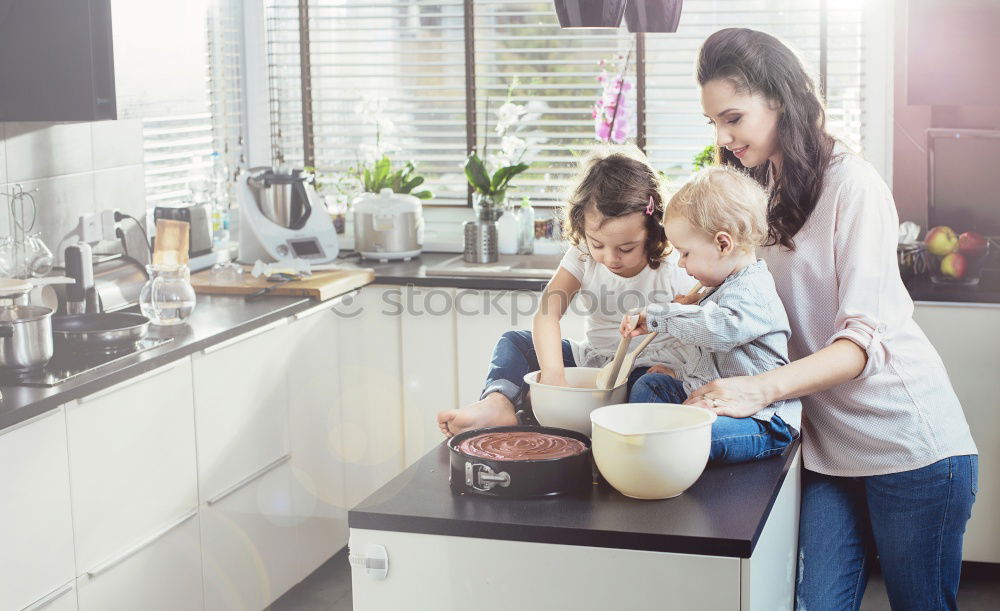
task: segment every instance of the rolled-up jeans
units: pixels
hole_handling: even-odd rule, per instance
[[[520,330],[504,332],[494,348],[481,399],[491,393],[500,392],[514,404],[516,410],[524,409],[528,386],[523,379],[526,374],[540,369],[530,331]],[[563,363],[565,367],[576,367],[570,340],[562,340]],[[645,372],[647,368],[636,368],[629,377],[629,388]]]
[[[780,454],[799,434],[778,416],[774,414],[768,422],[752,418],[735,418],[719,416],[712,425],[709,461],[717,463],[732,464],[759,460]],[[648,373],[639,377],[632,387],[629,396],[629,403],[683,403],[688,397],[681,381],[669,375],[660,373]]]

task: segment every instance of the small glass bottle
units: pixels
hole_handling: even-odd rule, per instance
[[[519,226],[518,239],[518,254],[532,254],[534,245],[534,211],[532,207],[528,196],[524,196],[521,202],[520,211],[518,219]]]

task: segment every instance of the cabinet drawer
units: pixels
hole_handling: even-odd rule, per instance
[[[0,508],[0,609],[24,609],[39,604],[62,585],[71,582],[74,576],[73,541],[64,411],[60,408],[33,420],[0,433]]]
[[[194,356],[194,386],[197,433],[199,486],[202,502],[215,496],[288,452],[288,433],[287,390],[285,380],[288,358],[293,348],[283,325],[253,332],[243,339],[237,338],[220,349],[214,349]]]
[[[67,406],[67,421],[77,569],[81,573],[89,571],[158,531],[198,504],[190,360],[184,359],[136,380]]]
[[[80,611],[159,611],[198,610],[203,608],[202,573],[197,510],[193,509],[157,533],[80,577],[77,584]]]
[[[296,569],[296,522],[290,513],[290,468],[287,460],[279,460],[275,465],[243,484],[215,503],[202,506],[201,517],[205,604],[206,611],[264,609],[303,577]]]
[[[58,588],[42,598],[22,609],[22,611],[78,611],[77,596],[75,584],[74,580]]]

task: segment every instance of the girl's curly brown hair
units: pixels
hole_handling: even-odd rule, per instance
[[[586,251],[585,228],[585,214],[588,209],[594,209],[602,215],[605,220],[640,213],[644,214],[647,236],[644,249],[649,266],[655,270],[672,250],[662,226],[665,199],[663,195],[661,182],[657,173],[650,165],[644,154],[634,145],[603,148],[589,155],[581,164],[576,184],[567,200],[562,212],[563,237],[574,245],[582,245]],[[645,215],[651,197],[654,203],[652,214]]]

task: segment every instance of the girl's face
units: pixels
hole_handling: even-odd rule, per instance
[[[705,287],[717,287],[732,273],[734,266],[730,257],[723,253],[719,244],[710,236],[695,227],[684,217],[671,217],[666,220],[664,227],[668,239],[680,256],[678,264]]]
[[[640,212],[613,218],[606,218],[598,211],[589,209],[584,213],[586,242],[590,253],[594,260],[603,265],[617,275],[628,278],[636,275],[642,271],[646,265],[645,243],[647,236],[644,214]]]
[[[701,90],[701,98],[704,114],[714,127],[717,145],[728,149],[738,158],[744,167],[753,168],[770,159],[776,168],[780,168],[781,155],[778,145],[778,105],[760,94],[739,93],[730,80],[721,78],[708,81]]]

